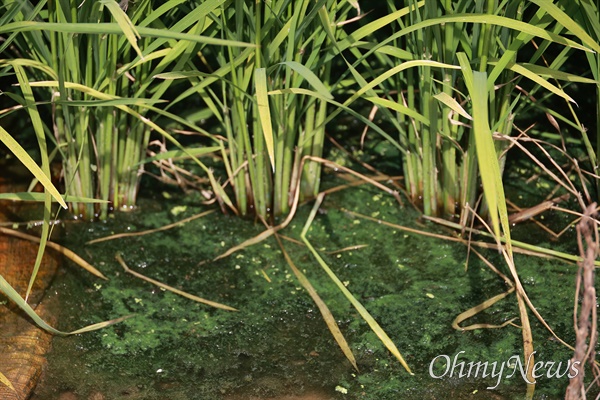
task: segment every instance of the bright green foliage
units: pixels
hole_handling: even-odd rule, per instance
[[[396,2],[388,1],[389,14],[362,27],[339,44],[339,48],[349,50],[358,60],[351,69],[355,77],[363,75],[367,84],[369,76],[376,82],[384,71],[414,61],[416,68],[407,69],[380,83],[367,99],[383,110],[398,131],[398,144],[402,151],[407,190],[415,202],[421,203],[427,215],[463,213],[465,204],[474,207],[478,193],[478,167],[473,136],[470,97],[462,71],[423,62],[430,61],[459,66],[457,55],[463,53],[474,71],[487,73],[487,114],[476,118],[486,118],[492,132],[509,136],[513,129],[513,121],[520,98],[516,87],[524,77],[568,101],[573,101],[559,86],[548,81],[548,77],[567,80],[579,78],[558,71],[566,57],[559,58],[555,64],[547,68],[539,62],[541,53],[534,51],[527,63],[517,63],[517,56],[532,39],[546,47],[555,42],[565,47],[566,51],[594,51],[599,45],[562,11],[549,2],[537,1],[540,7],[519,0],[507,1],[407,1],[405,8],[397,9]],[[496,158],[503,170],[505,142],[496,141],[496,156],[486,161],[493,162]],[[570,28],[570,35],[566,35],[563,26]],[[582,44],[572,40],[573,34]],[[483,179],[498,179],[484,175]],[[374,40],[386,36],[384,41]]]
[[[246,44],[212,38],[211,25],[204,20],[209,13],[219,12],[222,1],[207,1],[197,5],[179,0],[158,4],[148,0],[140,0],[122,8],[113,0],[83,2],[57,1],[33,3],[26,1],[3,1],[1,6],[5,13],[0,19],[0,34],[10,34],[0,48],[0,54],[10,59],[0,61],[0,66],[16,66],[28,67],[26,79],[33,81],[30,85],[46,89],[37,93],[38,99],[50,104],[51,120],[46,119],[43,130],[54,139],[63,161],[65,186],[68,195],[112,201],[113,208],[132,207],[135,202],[151,130],[156,130],[171,141],[175,140],[152,122],[150,110],[161,113],[152,104],[160,103],[172,81],[153,81],[153,76],[166,70],[177,71],[191,63],[197,49],[208,44],[237,46]],[[100,212],[100,218],[106,218],[108,207],[107,202],[95,207],[91,204],[73,204],[74,212],[88,219]],[[12,94],[13,99],[25,106],[24,99]],[[202,130],[188,123],[196,131]],[[208,31],[208,36],[200,36]]]
[[[391,141],[403,154],[402,163],[410,196],[429,214],[462,214],[467,204],[474,208],[478,194],[478,167],[473,137],[470,99],[456,55],[463,52],[473,70],[487,73],[488,123],[492,132],[510,136],[515,114],[523,110],[528,98],[515,89],[524,78],[534,84],[528,95],[543,90],[573,102],[556,80],[585,83],[598,82],[598,6],[587,0],[565,2],[508,0],[504,1],[405,1],[400,9],[397,2],[387,1],[388,14],[369,22],[349,21],[356,16],[369,20],[356,2],[338,0],[250,2],[240,0],[172,1],[161,4],[148,0],[119,4],[112,0],[86,1],[76,6],[68,1],[32,2],[3,1],[4,14],[0,19],[0,34],[8,35],[0,53],[19,57],[0,62],[4,66],[22,65],[32,86],[45,88],[38,100],[51,101],[51,121],[46,120],[42,130],[55,140],[63,160],[67,194],[80,198],[95,198],[112,201],[114,208],[134,205],[151,130],[157,131],[191,157],[176,139],[153,122],[159,115],[209,137],[221,151],[233,194],[233,201],[208,168],[192,156],[209,177],[217,199],[239,214],[286,215],[297,191],[302,199],[318,194],[321,165],[303,156],[322,156],[325,126],[343,111],[349,112]],[[397,132],[386,132],[358,114],[355,105],[361,97],[379,108]],[[586,51],[593,80],[560,71],[572,51]],[[209,134],[195,125],[200,116],[213,115],[225,133],[222,137]],[[581,132],[592,166],[597,166],[596,151],[573,110],[573,125]],[[79,203],[75,212],[89,216],[100,210],[104,219],[108,206]],[[541,58],[550,46],[564,49],[549,65]],[[502,168],[507,141],[496,141],[497,157]],[[533,39],[539,50],[522,52]],[[203,112],[182,109],[183,104],[203,108]],[[347,97],[343,104],[335,101],[333,95]],[[11,94],[14,100],[24,105],[24,98]],[[175,97],[166,108],[161,101]],[[350,71],[340,76],[339,69]]]
[[[387,6],[387,14],[370,20],[356,1],[345,0],[189,0],[157,2],[150,0],[19,1],[1,0],[0,13],[0,77],[14,73],[20,88],[6,95],[18,105],[12,112],[27,113],[39,144],[42,168],[38,167],[4,128],[0,128],[0,139],[46,187],[43,238],[35,271],[39,266],[48,229],[51,197],[62,199],[50,181],[47,139],[53,140],[63,164],[66,194],[78,202],[72,206],[77,215],[107,217],[109,201],[116,208],[134,206],[145,162],[183,156],[192,158],[207,175],[217,200],[240,215],[254,214],[264,219],[289,213],[293,200],[318,195],[325,128],[344,110],[390,141],[401,153],[407,191],[414,202],[421,204],[425,214],[465,215],[468,206],[476,208],[481,181],[484,198],[480,212],[489,214],[495,240],[507,242],[505,254],[514,283],[519,283],[511,252],[510,231],[502,181],[506,150],[516,114],[535,106],[550,115],[553,111],[534,98],[540,91],[564,100],[573,118],[555,116],[581,135],[593,172],[597,173],[600,126],[596,126],[597,139],[594,145],[571,105],[574,101],[559,82],[597,85],[596,106],[600,108],[600,26],[597,1],[587,0],[434,0],[378,1],[368,7]],[[382,341],[408,369],[394,343],[306,240],[309,223],[301,237],[324,269]],[[162,122],[167,119],[209,138],[211,145],[204,148],[184,148]],[[391,133],[361,115],[357,105],[362,99],[376,106],[396,131]],[[222,184],[198,158],[219,151],[229,180]],[[572,52],[585,52],[592,76],[578,76],[564,69]],[[177,148],[146,158],[152,131]],[[195,123],[209,116],[220,125],[223,137],[205,131]],[[523,332],[530,332],[522,289],[517,291]],[[0,280],[0,289],[30,314],[25,302]],[[551,61],[545,58],[550,47],[561,50]],[[585,188],[593,179],[597,190],[596,174],[580,180]],[[38,200],[42,197],[19,195],[12,197]],[[570,188],[582,205],[585,200]]]
[[[230,47],[226,51],[206,55],[218,65],[211,77],[202,81],[192,89],[199,94],[221,123],[226,134],[227,151],[223,151],[226,169],[233,187],[236,205],[235,212],[243,215],[254,213],[264,218],[270,215],[286,214],[297,189],[302,197],[313,197],[318,193],[321,165],[313,161],[307,161],[302,169],[302,158],[307,155],[320,157],[322,153],[327,113],[327,104],[336,88],[331,79],[333,40],[337,40],[344,32],[337,24],[346,20],[354,7],[351,3],[328,0],[320,2],[279,0],[266,3],[235,0],[224,5],[221,13],[214,20],[224,38],[256,44],[255,48],[249,49]],[[176,101],[187,98],[191,91],[181,95]],[[176,76],[161,75],[168,79]]]
[[[351,8],[348,3],[333,1],[275,1],[267,4],[237,0],[223,13],[222,28],[228,38],[256,43],[258,47],[245,56],[240,49],[230,48],[229,54],[218,54],[217,61],[220,67],[229,69],[221,85],[223,106],[228,112],[222,113],[222,121],[227,133],[229,152],[226,162],[234,184],[235,196],[240,214],[247,214],[253,206],[257,214],[263,217],[288,213],[298,179],[303,180],[299,189],[304,196],[315,196],[319,187],[320,165],[310,162],[300,171],[301,158],[305,155],[321,156],[325,130],[326,102],[313,97],[292,93],[270,97],[267,104],[259,104],[262,94],[275,89],[305,88],[320,89],[326,93],[330,83],[331,63],[324,62],[330,42],[327,35],[331,22],[343,20]],[[261,107],[271,112],[259,112]],[[241,57],[245,62],[238,64]]]
[[[589,69],[591,76],[596,82],[596,95],[592,102],[596,104],[595,117],[596,121],[595,128],[596,142],[594,147],[589,139],[585,127],[579,126],[582,138],[585,144],[593,170],[597,174],[600,168],[599,160],[600,144],[600,51],[596,50],[596,53],[586,53],[589,64]],[[590,35],[592,39],[595,43],[600,43],[600,1],[584,0],[570,1],[564,0],[558,3],[563,3],[565,7],[569,7],[569,14],[582,26],[586,33]],[[596,180],[595,188],[596,192],[596,199],[600,194],[600,182]],[[590,128],[593,133],[593,127]]]

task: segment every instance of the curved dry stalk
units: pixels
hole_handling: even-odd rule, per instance
[[[509,287],[514,288],[514,284],[513,283],[506,275],[501,272],[488,260],[480,253],[474,249],[470,250],[477,255],[492,271],[502,278]]]
[[[518,318],[513,318],[499,325],[497,325],[482,323],[475,324],[464,327],[459,326],[460,323],[472,317],[490,307],[516,290],[512,286],[508,291],[495,296],[485,301],[480,304],[461,313],[453,320],[452,325],[455,330],[464,331],[479,329],[497,329],[502,328],[512,323],[512,322]]]
[[[514,264],[514,260],[512,256],[512,252],[507,251],[506,246],[502,246],[501,251],[513,277],[514,283],[510,285],[517,288],[517,297],[519,309],[521,315],[523,339],[524,346],[526,350],[525,354],[527,359],[533,355],[533,339],[525,305],[527,304],[535,316],[552,335],[555,339],[565,346],[569,348],[572,347],[559,337],[547,323],[530,300],[521,284]],[[484,226],[491,232],[491,230],[479,215],[474,214],[476,218],[480,219]],[[529,378],[533,378],[529,374],[529,369],[527,372]],[[529,381],[533,382],[536,380],[531,380]]]
[[[550,200],[545,201],[535,206],[525,209],[521,209],[507,200],[507,202],[517,209],[519,211],[509,215],[509,223],[515,224],[526,221],[544,212],[553,208],[557,204],[564,201],[568,200],[571,194],[566,194],[561,196]]]
[[[555,232],[551,229],[536,219],[534,217],[548,210],[554,209],[553,201],[546,201],[541,203],[536,206],[524,209],[521,208],[512,202],[508,199],[506,199],[506,203],[516,211],[509,215],[509,221],[513,224],[530,221],[546,232],[551,236],[555,238],[559,238],[559,234]]]
[[[46,246],[54,250],[68,258],[76,264],[101,279],[107,280],[109,279],[93,266],[78,255],[69,249],[51,241],[47,241]],[[0,227],[0,233],[5,234],[23,239],[36,243],[40,243],[40,238],[14,230],[8,228]]]
[[[232,254],[236,252],[245,248],[261,242],[277,232],[279,230],[283,228],[280,226],[282,225],[270,228],[251,238],[246,240],[238,245],[231,247],[227,251],[216,257],[212,260],[215,261],[227,257]]]
[[[144,280],[153,284],[161,288],[172,292],[179,295],[187,298],[191,300],[211,306],[217,308],[229,311],[239,311],[232,307],[219,303],[204,299],[199,297],[180,290],[148,277],[130,269],[126,264],[121,255],[118,252],[115,256],[116,259],[126,272],[140,279]]]
[[[359,371],[354,355],[345,338],[341,332],[335,319],[330,310],[320,297],[310,282],[306,277],[295,265],[289,256],[284,247],[279,235],[275,234],[275,237],[282,251],[284,258],[300,283],[306,290],[317,306],[327,326],[346,357],[357,371]]]
[[[474,242],[460,238],[441,235],[428,232],[395,224],[351,211],[343,209],[342,210],[354,216],[392,227],[396,229],[421,235],[464,244],[497,250],[498,246],[494,243]],[[562,260],[577,261],[580,257],[567,254],[526,244],[515,240],[510,240],[513,246],[513,252],[530,255],[551,257]],[[538,320],[539,320],[555,339],[569,349],[574,348],[560,338],[545,321],[527,296],[525,296],[524,300]],[[474,229],[463,227],[457,224],[434,217],[422,216],[426,219],[451,228],[459,230],[463,229],[484,236],[491,236],[490,234]],[[595,265],[600,267],[600,261],[596,261]],[[516,246],[522,246],[525,248],[520,248]],[[505,252],[504,247],[501,248]]]
[[[355,176],[393,196],[398,202],[403,207],[403,202],[399,195],[399,193],[397,190],[393,190],[382,184],[378,182],[374,179],[367,176],[359,173],[349,168],[340,165],[334,162],[324,159],[320,157],[312,156],[303,156],[303,162],[308,159],[309,160],[321,163],[326,166],[332,168],[336,170],[341,170],[349,173]]]
[[[517,274],[512,255],[507,252],[504,246],[501,249],[502,253],[513,276],[514,282],[511,286],[516,284],[517,292],[517,298],[520,312],[522,317],[526,310],[524,308],[523,301],[524,301],[536,317],[558,342],[571,349],[573,348],[558,336],[548,324],[538,311],[524,291]],[[530,331],[528,332],[523,331],[524,341],[524,346],[527,340],[532,340],[531,330],[527,318],[527,322],[523,324],[522,330],[526,328]],[[479,215],[474,214],[483,224],[491,233],[489,226],[481,219]],[[516,252],[516,248],[512,248],[513,252]],[[526,354],[528,360],[530,355]],[[498,248],[494,244],[493,248]],[[477,232],[480,234],[486,232]],[[490,232],[488,235],[493,236]],[[521,292],[519,292],[519,288],[521,288]],[[533,347],[531,347],[531,351],[533,351]],[[510,241],[514,244],[516,242]],[[535,248],[537,246],[530,246]]]
[[[585,184],[582,171],[577,160],[567,153],[564,149],[543,140],[532,138],[524,131],[515,126],[520,133],[516,138],[496,133],[494,135],[495,139],[508,141],[512,144],[509,146],[516,146],[555,181],[559,185],[563,187],[577,199],[583,210],[585,207],[582,197],[569,178],[567,173],[561,168],[542,145],[549,146],[562,154],[562,156],[566,157],[572,165],[580,179],[582,188],[589,202],[590,197]],[[553,166],[558,170],[564,181],[546,167],[541,161],[525,148],[520,142],[529,142],[534,144],[546,157]]]
[[[528,362],[526,373],[528,383],[527,386],[527,399],[532,399],[535,387],[534,366],[535,359],[534,355],[533,338],[527,310],[526,303],[535,310],[528,297],[521,283],[514,263],[513,254],[510,248],[510,241],[508,246],[502,246],[501,251],[512,275],[517,294],[517,300],[521,323],[521,330],[523,341],[524,356],[527,360],[531,360],[531,363]],[[545,326],[549,329],[549,326],[542,320]]]
[[[346,184],[336,186],[322,191],[324,193],[329,194],[349,188],[358,186],[366,184],[367,182],[363,180],[354,180],[350,181],[349,176],[342,174],[340,174],[339,177],[350,182]],[[373,180],[378,182],[381,181],[389,181],[393,183],[396,180],[400,179],[400,177],[394,176],[393,177],[382,175],[380,176],[369,177]],[[418,210],[415,205],[411,203],[416,210]]]
[[[294,196],[291,205],[289,214],[281,224],[273,227],[269,227],[264,231],[254,237],[246,240],[240,244],[229,249],[222,254],[214,258],[213,261],[219,260],[247,247],[259,243],[285,227],[291,222],[299,205],[300,187],[300,179],[298,179],[295,184]],[[299,170],[303,171],[305,161],[309,160],[321,163],[332,168],[345,171],[369,183],[391,195],[403,206],[403,203],[397,190],[393,190],[371,178],[345,167],[341,166],[334,162],[326,160],[322,158],[313,156],[304,156],[299,166]]]
[[[330,255],[333,255],[349,251],[357,250],[363,248],[368,247],[368,244],[363,244],[359,245],[354,245],[345,247],[341,249],[323,252]]]
[[[532,245],[519,241],[511,239],[511,243],[514,252],[532,255],[551,257],[564,261],[577,262],[581,260],[580,256],[573,255],[537,246]],[[492,237],[489,233],[466,227],[456,223],[433,217],[423,216],[423,218],[444,226],[460,231],[472,232],[485,237]],[[380,223],[400,229],[411,229],[385,222],[387,221],[381,221]],[[459,242],[466,243],[463,239],[450,238],[438,235],[445,240],[451,240]],[[349,212],[365,219],[369,219],[379,223],[379,220],[363,215]],[[481,247],[490,247],[489,243],[472,242],[472,244]],[[596,261],[595,265],[600,267],[600,261]],[[505,243],[505,238],[500,238],[501,242]],[[415,233],[421,233],[415,230]]]
[[[184,219],[158,228],[137,232],[130,232],[111,235],[89,241],[85,244],[93,244],[106,241],[118,239],[126,237],[130,237],[141,236],[158,232],[167,230],[184,224],[191,221],[205,216],[214,212],[216,210],[210,210],[203,212]]]
[[[404,176],[388,176],[384,174],[369,164],[361,160],[353,154],[347,150],[332,137],[330,135],[326,135],[332,144],[342,152],[350,159],[357,163],[369,171],[373,172],[376,176],[372,177],[372,179],[378,181],[385,180],[389,180],[392,186],[401,191],[415,210],[421,212],[417,205],[412,202],[410,197],[408,193],[405,188],[395,182],[397,180],[404,180]],[[359,185],[354,182],[352,182],[351,185]],[[331,189],[329,189],[329,193],[332,193]],[[344,178],[341,174],[340,176]]]

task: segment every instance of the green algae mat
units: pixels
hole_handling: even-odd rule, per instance
[[[527,387],[519,369],[528,361],[523,359],[521,331],[511,324],[499,329],[454,330],[451,323],[459,314],[508,289],[504,282],[474,255],[468,259],[465,245],[411,233],[354,216],[349,210],[392,223],[446,235],[451,233],[420,218],[410,207],[399,207],[393,197],[366,185],[333,193],[324,200],[307,237],[349,291],[360,301],[392,339],[414,373],[411,377],[353,308],[299,239],[312,205],[301,206],[293,222],[280,233],[290,239],[283,242],[296,266],[306,275],[336,319],[357,360],[358,372],[347,360],[329,332],[314,302],[296,279],[273,237],[219,260],[212,259],[264,230],[261,224],[216,212],[166,231],[92,244],[86,242],[112,234],[138,232],[170,224],[208,209],[198,206],[200,197],[157,194],[157,198],[141,201],[139,208],[129,213],[117,213],[107,223],[67,223],[66,243],[108,276],[110,281],[100,281],[70,264],[53,285],[64,303],[58,328],[65,330],[130,314],[135,316],[109,328],[71,338],[55,338],[47,372],[33,399],[314,399],[522,399]],[[528,295],[552,328],[568,343],[573,343],[573,301],[577,266],[560,261],[516,255],[516,264]],[[544,362],[538,373],[535,399],[561,399],[575,369],[568,363],[573,353],[555,341],[536,319],[532,319],[536,361]],[[514,293],[463,324],[501,324],[519,316]],[[237,312],[212,308],[160,288],[126,273],[114,257],[119,253],[132,270],[205,299],[234,307]],[[535,230],[514,233],[557,250],[557,243],[543,243],[544,236]],[[484,253],[494,266],[504,272],[503,260],[495,251]],[[575,242],[573,237],[561,240],[562,250],[574,252]]]

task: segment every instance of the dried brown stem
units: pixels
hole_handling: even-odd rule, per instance
[[[596,291],[594,285],[594,263],[598,254],[598,241],[596,225],[593,217],[595,212],[596,204],[592,204],[586,210],[581,220],[577,226],[577,236],[580,253],[583,259],[579,264],[576,286],[574,313],[574,318],[577,318],[578,304],[581,298],[581,310],[577,320],[574,320],[576,336],[574,356],[571,360],[572,369],[576,368],[577,372],[571,379],[565,395],[565,400],[573,400],[586,399],[586,390],[584,384],[585,364],[589,363],[597,378],[598,373],[595,363],[595,350],[597,339],[597,312]]]

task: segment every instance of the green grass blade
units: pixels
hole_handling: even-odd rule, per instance
[[[261,126],[265,143],[273,171],[275,170],[274,141],[270,108],[269,105],[266,71],[265,68],[257,68],[254,73],[256,93],[256,98]]]
[[[507,68],[533,81],[544,88],[568,101],[576,104],[574,100],[561,89],[552,84],[539,75],[534,73],[527,68],[521,65],[514,63],[508,63]]]
[[[221,186],[217,182],[212,171],[196,157],[188,153],[186,149],[170,134],[165,130],[154,122],[127,106],[123,105],[116,105],[117,108],[129,114],[160,134],[176,146],[183,152],[189,156],[208,176],[213,188],[220,198],[229,206],[234,209],[233,204]],[[80,84],[69,82],[64,82],[64,87],[70,89],[74,89],[82,92],[101,100],[114,100],[116,96],[106,94]],[[59,82],[55,81],[39,81],[37,82],[32,82],[30,86],[39,87],[58,87]]]
[[[72,332],[65,332],[57,330],[48,324],[41,318],[40,318],[27,302],[16,292],[4,278],[1,274],[0,276],[0,292],[1,292],[12,301],[23,311],[41,328],[50,333],[60,336],[66,336],[90,331],[100,329],[113,324],[123,321],[123,320],[131,317],[130,315],[113,320],[91,325]]]
[[[412,375],[414,375],[396,346],[387,334],[365,308],[352,294],[323,260],[307,238],[306,235],[319,208],[324,197],[324,193],[320,193],[317,198],[301,234],[302,241],[304,242],[319,264],[348,300],[355,308],[390,352],[396,357],[404,368]]]
[[[600,53],[600,44],[595,40],[576,22],[572,19],[553,2],[555,1],[547,0],[529,0],[533,3],[537,5],[551,16],[561,25],[581,40],[584,44],[598,53]]]
[[[519,63],[522,67],[540,76],[552,78],[569,82],[576,82],[590,84],[600,84],[600,78],[592,79],[562,71],[554,68],[550,68],[534,64],[528,63]]]
[[[26,67],[34,68],[41,71],[45,74],[52,79],[58,79],[56,72],[52,68],[45,64],[35,60],[26,59],[22,58],[16,58],[14,59],[0,59],[0,66],[9,65],[13,66],[16,65]]]
[[[416,111],[405,106],[397,102],[385,99],[378,97],[365,97],[365,99],[378,106],[385,107],[389,108],[400,113],[405,114],[413,119],[422,123],[427,126],[430,124],[429,119]]]
[[[504,201],[504,198],[500,199],[498,191],[498,179],[500,187],[502,185],[497,156],[489,124],[487,81],[480,81],[487,78],[487,74],[483,72],[472,71],[465,53],[458,53],[457,57],[462,68],[462,72],[467,89],[471,98],[473,123],[473,132],[475,139],[475,145],[479,169],[483,186],[484,195],[488,208],[493,231],[499,246],[501,234],[498,210],[498,203]]]
[[[299,74],[306,79],[308,83],[312,86],[314,90],[323,96],[324,98],[333,99],[333,97],[326,86],[310,69],[303,65],[298,62],[292,61],[286,61],[279,63],[288,66]]]
[[[121,27],[116,23],[79,23],[75,24],[55,23],[22,21],[10,23],[0,27],[0,35],[17,31],[23,32],[44,31],[80,34],[96,34],[100,35],[113,34],[117,35],[122,34]],[[177,32],[164,29],[138,27],[137,30],[142,37],[149,37],[165,39],[186,40],[193,42],[223,46],[248,47],[256,47],[255,44],[191,34]]]
[[[458,114],[469,120],[473,119],[456,100],[446,93],[442,92],[432,96],[437,100],[444,104]]]
[[[169,80],[180,79],[185,79],[195,77],[201,77],[205,78],[208,77],[221,78],[213,74],[209,74],[198,71],[171,71],[157,74],[153,76],[153,78]]]
[[[430,67],[452,69],[460,69],[460,67],[458,66],[431,60],[414,60],[405,62],[385,72],[363,86],[347,100],[344,103],[344,105],[349,105],[364,94],[373,89],[391,77],[410,68],[421,67]]]
[[[39,111],[35,103],[35,99],[33,93],[27,74],[22,66],[13,66],[25,101],[24,105],[29,115],[34,132],[39,146],[41,159],[41,169],[44,176],[50,179],[50,165],[44,128]],[[51,217],[51,201],[53,196],[48,190],[44,190],[44,205],[43,222],[40,243],[26,293],[25,298],[27,301],[40,268],[50,230],[49,222]]]
[[[67,205],[62,197],[49,178],[45,175],[41,169],[23,148],[13,138],[1,125],[0,127],[0,139],[9,149],[25,166],[61,206],[66,209]]]
[[[116,1],[112,0],[100,0],[99,3],[107,7],[115,21],[121,29],[127,40],[138,55],[142,59],[144,58],[142,52],[137,44],[137,39],[142,37],[140,35],[126,13],[123,10]]]
[[[371,121],[366,117],[355,111],[346,104],[340,103],[334,100],[329,100],[316,92],[301,88],[289,88],[291,89],[275,90],[269,91],[269,95],[283,95],[291,93],[298,94],[309,95],[326,101],[336,107],[336,111],[330,113],[324,123],[325,124],[334,118],[339,112],[344,111],[356,118],[361,122],[365,124],[385,138],[401,152],[405,154],[405,149],[399,145],[397,141],[379,126]]]
[[[212,146],[210,147],[186,148],[185,152],[181,150],[175,150],[167,151],[145,159],[141,161],[138,165],[160,160],[171,159],[187,159],[191,157],[196,157],[206,155],[212,153],[218,152],[221,148],[217,146]]]
[[[70,99],[66,100],[58,99],[54,104],[60,104],[64,106],[83,107],[113,107],[118,105],[139,106],[150,104],[165,103],[168,101],[164,100],[155,99],[135,98],[117,98],[119,99],[105,100],[74,100]]]
[[[595,49],[600,49],[600,45],[597,44],[593,46],[586,42],[590,47],[581,44],[557,34],[528,23],[510,18],[497,15],[481,14],[452,14],[454,15],[433,18],[411,25],[401,30],[380,43],[381,47],[390,42],[413,32],[419,31],[432,26],[449,24],[450,23],[460,23],[489,24],[507,28],[534,36],[572,48],[588,52],[598,51]]]
[[[396,21],[426,4],[423,0],[413,5],[401,9],[392,13],[390,13],[364,26],[357,29],[341,41],[337,43],[337,48],[342,51],[351,46],[357,44],[357,42],[363,38],[371,35],[391,23]]]
[[[45,199],[44,193],[32,192],[18,192],[14,193],[0,193],[0,200],[24,201],[43,202]],[[65,202],[90,203],[108,203],[109,201],[85,197],[74,196],[64,195]]]

